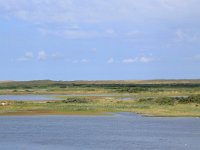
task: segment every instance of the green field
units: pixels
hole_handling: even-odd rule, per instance
[[[175,116],[200,117],[200,80],[160,80],[138,81],[67,81],[51,81],[47,80],[43,81],[14,82],[0,82],[0,95],[25,95],[29,94],[33,95],[42,94],[64,94],[58,97],[64,100],[38,101],[0,101],[0,115],[98,115],[107,114],[110,112],[133,112],[148,116]],[[74,97],[66,96],[65,94],[74,94]],[[95,94],[101,94],[104,96],[95,96]],[[120,100],[124,98],[128,98],[128,100]],[[92,96],[88,96],[88,94],[93,94]],[[76,96],[76,94],[83,96]]]

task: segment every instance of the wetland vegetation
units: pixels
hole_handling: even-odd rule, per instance
[[[148,116],[179,116],[200,117],[200,80],[169,80],[135,81],[74,81],[70,82],[64,81],[51,81],[47,80],[45,81],[10,82],[6,82],[0,83],[0,94],[5,95],[36,95],[40,94],[49,95],[53,94],[58,96],[60,100],[30,101],[26,101],[0,100],[0,115],[78,115],[103,115],[112,112],[133,112]]]

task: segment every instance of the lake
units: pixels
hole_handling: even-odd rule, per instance
[[[33,101],[33,100],[37,101],[50,100],[58,100],[58,98],[56,98],[56,95],[0,95],[0,100],[8,100],[23,101]]]
[[[50,94],[48,95],[0,95],[0,101],[3,100],[7,100],[24,101],[35,101],[52,100],[61,100],[64,98],[59,98],[64,96],[69,97],[91,97],[89,96],[94,97],[92,96],[99,97],[108,97],[113,98],[117,96],[120,97],[121,95],[121,98],[116,98],[119,100],[131,100],[135,98],[126,97],[130,95],[124,94],[125,95],[119,94],[68,94],[62,95]]]
[[[72,150],[132,150],[175,150],[196,150],[200,149],[200,118],[178,118],[144,117],[130,113],[117,113],[109,116],[0,116],[0,149],[3,150]]]

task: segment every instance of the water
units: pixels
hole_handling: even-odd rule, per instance
[[[3,100],[7,100],[24,101],[35,101],[52,100],[62,100],[63,98],[63,96],[70,97],[82,97],[80,96],[87,97],[93,96],[98,97],[107,97],[114,98],[114,97],[119,95],[115,94],[69,94],[59,95],[54,94],[50,95],[0,95],[0,101]],[[118,100],[131,100],[131,98],[123,97],[122,98],[118,98]],[[126,94],[125,96],[127,96]]]
[[[0,149],[3,150],[72,150],[89,150],[87,149],[96,150],[148,150],[196,150],[200,149],[200,118],[165,118],[143,117],[129,113],[118,113],[111,116],[46,116],[6,117],[0,117]]]
[[[57,95],[0,95],[0,100],[8,100],[23,101],[31,101],[35,100],[35,101],[39,100],[37,101],[50,100],[58,100],[60,99],[55,96]]]

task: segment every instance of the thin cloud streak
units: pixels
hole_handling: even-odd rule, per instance
[[[123,60],[122,62],[126,64],[139,63],[149,63],[155,61],[155,58],[146,56],[138,56],[140,57],[128,58]]]
[[[102,24],[117,24],[122,22],[133,25],[138,24],[162,22],[167,22],[171,24],[174,22],[179,22],[179,24],[187,22],[187,18],[193,21],[200,17],[200,12],[199,8],[200,2],[199,0],[131,0],[111,0],[107,1],[103,0],[96,0],[88,1],[84,0],[80,2],[76,0],[38,0],[40,1],[32,0],[19,0],[15,1],[11,0],[0,0],[0,8],[1,16],[5,16],[8,18],[14,17],[20,20],[26,21],[35,25],[35,26],[41,34],[46,35],[61,36],[70,39],[88,38],[101,37],[106,37],[110,38],[117,37],[137,38],[140,34],[140,30],[134,28],[129,31],[125,34],[121,34],[125,31],[119,31],[111,27],[106,27],[106,26],[98,31],[91,28],[81,28],[81,26],[97,26],[102,27]],[[177,37],[181,39],[186,35],[179,29],[176,33]]]

